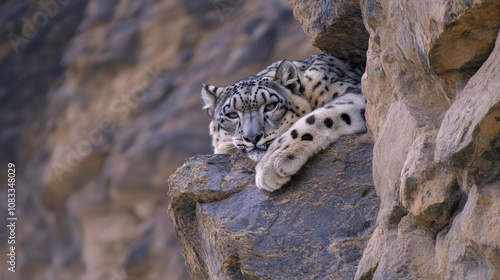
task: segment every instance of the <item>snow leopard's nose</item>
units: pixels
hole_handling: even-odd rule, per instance
[[[250,143],[257,146],[258,141],[262,139],[264,134],[263,126],[260,120],[261,118],[258,111],[252,111],[244,114],[242,118],[242,137],[245,142]]]
[[[253,144],[257,144],[260,139],[262,138],[263,134],[264,133],[259,133],[261,134],[256,134],[244,135],[243,138],[244,140]]]

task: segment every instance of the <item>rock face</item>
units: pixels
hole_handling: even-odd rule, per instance
[[[363,80],[363,91],[368,100],[367,121],[374,136],[373,177],[381,203],[377,227],[364,253],[356,274],[356,279],[500,279],[500,273],[500,80],[500,41],[498,35],[500,20],[500,1],[394,1],[362,1],[362,7],[365,24],[370,34],[366,74]]]
[[[167,179],[186,157],[211,152],[208,121],[199,96],[202,82],[223,85],[244,77],[278,59],[301,59],[318,50],[312,48],[286,1],[241,1],[169,0],[121,1],[77,0],[73,1],[51,0],[27,1],[3,1],[0,10],[0,164],[0,182],[7,182],[7,162],[15,162],[17,169],[17,273],[8,272],[3,256],[0,266],[0,279],[138,279],[189,279],[175,234],[167,218]],[[0,186],[0,219],[6,220],[7,185]],[[6,226],[0,229],[0,255],[7,255]]]
[[[333,225],[339,215],[352,213],[354,205],[363,211],[374,208],[353,204],[361,190],[354,188],[352,195],[330,187],[324,188],[333,177],[314,176],[314,172],[324,172],[332,167],[325,161],[340,158],[338,153],[329,151],[312,160],[290,186],[275,194],[263,194],[251,186],[253,177],[247,163],[236,157],[229,158],[221,156],[197,158],[187,162],[170,180],[172,200],[170,214],[178,233],[191,274],[196,278],[230,279],[247,278],[334,278],[341,274],[343,279],[500,279],[500,66],[500,2],[496,0],[471,1],[370,0],[360,1],[290,1],[293,10],[313,44],[332,54],[362,60],[366,50],[366,72],[363,78],[363,91],[368,101],[366,116],[373,139],[373,181],[380,203],[376,226],[359,261],[357,253],[350,257],[348,248],[364,248],[363,244],[334,236],[351,224],[363,231],[362,240],[372,231],[359,226],[359,219],[339,219],[345,222],[340,228]],[[362,42],[366,35],[359,24],[362,19],[369,35],[368,47]],[[348,46],[337,48],[339,41],[348,42]],[[354,155],[343,160],[361,160]],[[316,207],[324,207],[327,212],[317,211]],[[347,271],[339,272],[338,267],[344,267]],[[348,203],[334,202],[339,198]],[[333,221],[320,214],[325,212]]]
[[[358,262],[374,227],[379,203],[371,178],[371,167],[372,145],[369,135],[359,137],[352,136],[342,138],[329,149],[311,160],[285,187],[274,193],[263,191],[254,186],[254,163],[246,158],[243,154],[200,156],[190,159],[169,178],[171,203],[169,207],[169,214],[181,243],[188,268],[193,279],[353,279]]]

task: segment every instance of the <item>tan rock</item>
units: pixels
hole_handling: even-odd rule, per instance
[[[367,120],[375,141],[373,164],[375,185],[381,200],[377,229],[370,240],[358,267],[356,279],[497,279],[500,240],[498,236],[498,218],[491,215],[500,211],[492,200],[499,196],[499,153],[498,93],[500,74],[498,70],[499,58],[497,33],[500,23],[500,3],[496,1],[366,1],[362,3],[363,16],[370,36],[366,73],[363,79],[363,91],[368,101]]]
[[[326,0],[316,1],[288,0],[289,4],[293,7],[295,17],[301,24],[313,45],[325,52],[341,58],[352,60],[356,62],[366,62],[366,51],[368,47],[368,34],[364,26],[359,1],[353,0],[342,0],[330,1]]]
[[[431,261],[436,262],[438,266],[436,270],[442,279],[500,279],[500,218],[498,214],[500,207],[500,197],[499,193],[500,185],[497,181],[497,183],[481,187],[483,188],[472,187],[469,192],[467,201],[462,210],[455,218],[451,226],[440,232],[436,239],[436,255]]]
[[[500,70],[498,66],[500,62],[500,33],[495,48],[483,65],[469,81],[463,91],[458,94],[456,99],[446,114],[437,135],[436,160],[450,166],[452,170],[456,170],[458,174],[463,179],[462,185],[467,188],[475,184],[479,186],[500,180],[500,100]],[[466,170],[465,175],[457,170]]]
[[[457,205],[459,197],[459,187],[454,174],[437,164],[432,162],[435,148],[432,142],[436,132],[427,135],[423,134],[415,139],[411,147],[402,171],[400,181],[400,198],[402,206],[417,220],[419,224],[425,225],[430,230],[439,230],[449,223],[450,215]]]

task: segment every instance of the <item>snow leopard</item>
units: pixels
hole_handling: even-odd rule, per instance
[[[215,154],[233,153],[238,150],[243,151],[248,157],[257,162],[256,169],[256,187],[272,192],[279,189],[291,179],[309,159],[343,135],[367,133],[365,114],[366,101],[361,91],[361,79],[365,66],[327,54],[313,54],[305,59],[298,61],[283,60],[277,61],[255,74],[224,87],[203,84],[201,94],[206,111],[211,119],[209,129]]]

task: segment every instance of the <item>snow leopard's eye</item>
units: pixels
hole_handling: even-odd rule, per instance
[[[230,112],[225,115],[228,119],[232,119],[233,120],[238,118],[239,117],[238,113],[234,112]]]
[[[274,103],[267,104],[264,109],[265,112],[268,112],[274,110],[277,106],[278,103],[276,102],[272,102]]]

